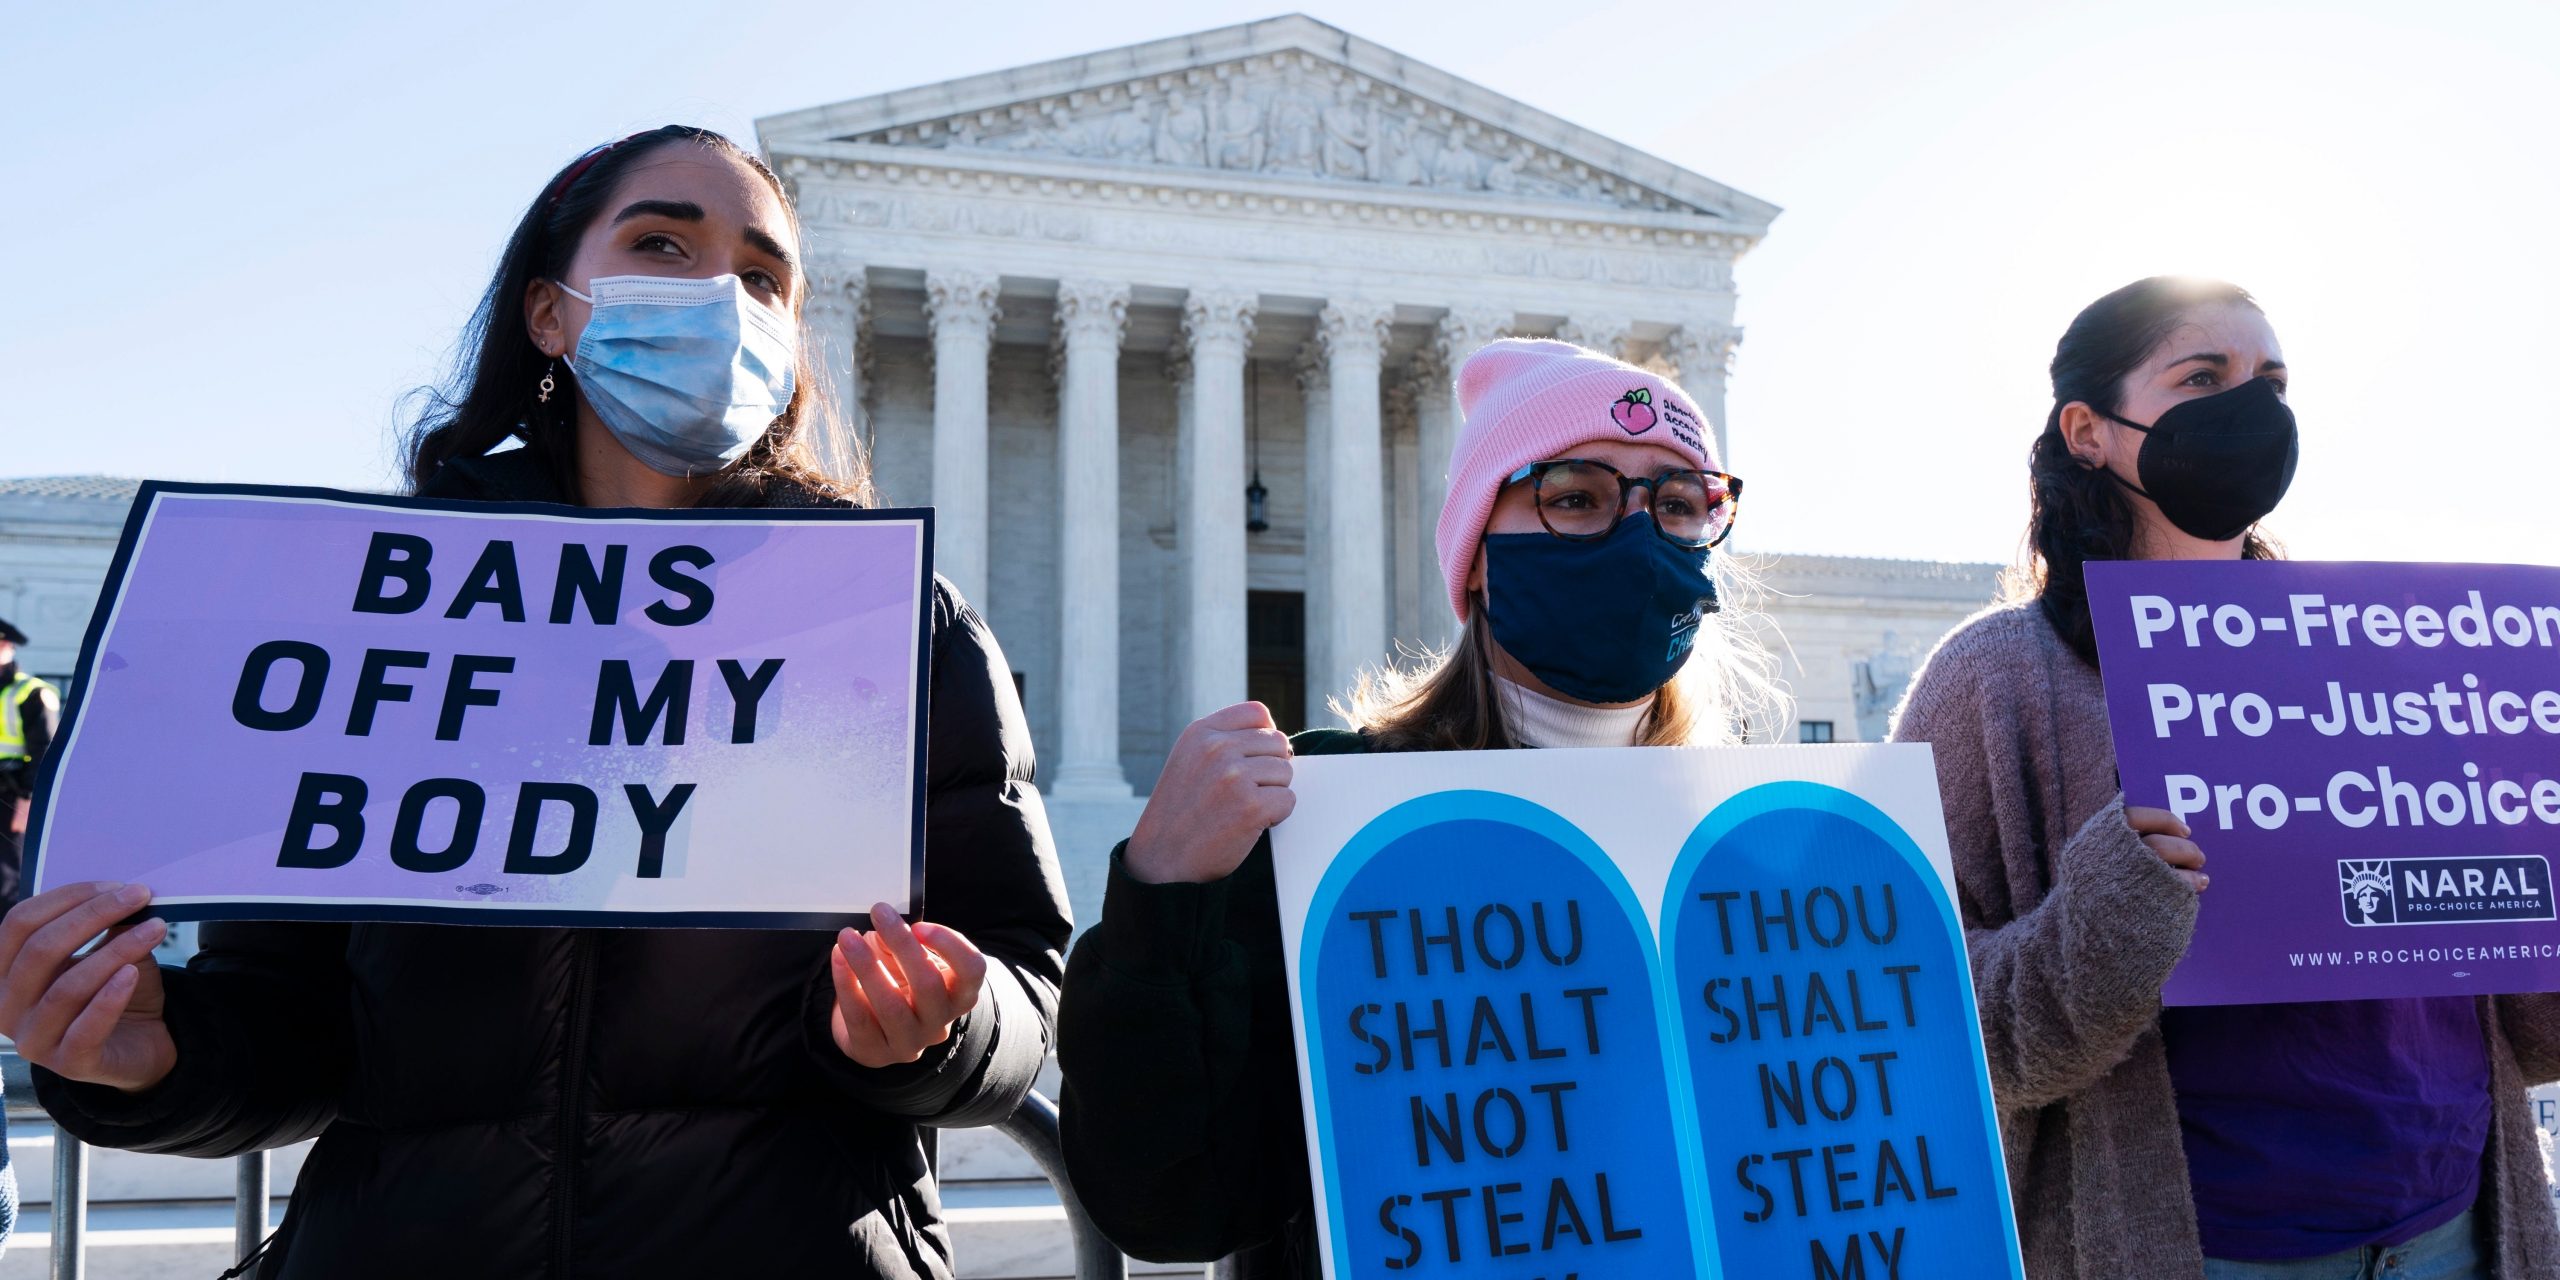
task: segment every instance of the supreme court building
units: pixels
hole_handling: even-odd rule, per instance
[[[1452,629],[1432,541],[1456,419],[1451,371],[1475,348],[1502,334],[1557,335],[1667,372],[1691,391],[1726,445],[1725,386],[1740,338],[1732,268],[1779,214],[1776,206],[1303,16],[1289,16],[762,118],[759,143],[797,195],[812,253],[813,315],[888,502],[936,507],[938,564],[991,621],[1019,675],[1052,805],[1121,803],[1148,787],[1174,735],[1197,714],[1252,696],[1272,704],[1287,729],[1328,722],[1324,702],[1401,644],[1444,641]],[[1765,557],[1804,720],[1766,737],[1874,738],[1912,660],[1994,592],[1991,565]]]

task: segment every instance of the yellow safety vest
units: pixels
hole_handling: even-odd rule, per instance
[[[4,686],[0,686],[0,761],[28,758],[21,708],[21,702],[30,697],[54,698],[58,696],[53,685],[32,675],[22,672]]]

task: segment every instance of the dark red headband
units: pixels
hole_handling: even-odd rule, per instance
[[[630,142],[658,131],[653,129],[641,131],[591,149],[574,162],[555,183],[544,199],[546,208],[557,203],[574,184],[597,162],[607,154]]]

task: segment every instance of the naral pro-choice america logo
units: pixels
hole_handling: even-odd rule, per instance
[[[2539,855],[2403,859],[2347,860],[2338,861],[2342,910],[2348,924],[2360,927],[2371,926],[2483,923],[2556,919],[2548,861]]]

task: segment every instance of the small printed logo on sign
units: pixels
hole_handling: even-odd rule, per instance
[[[2538,855],[2404,859],[2342,860],[2338,862],[2342,911],[2348,924],[2360,926],[2486,923],[2556,919],[2548,861]]]

